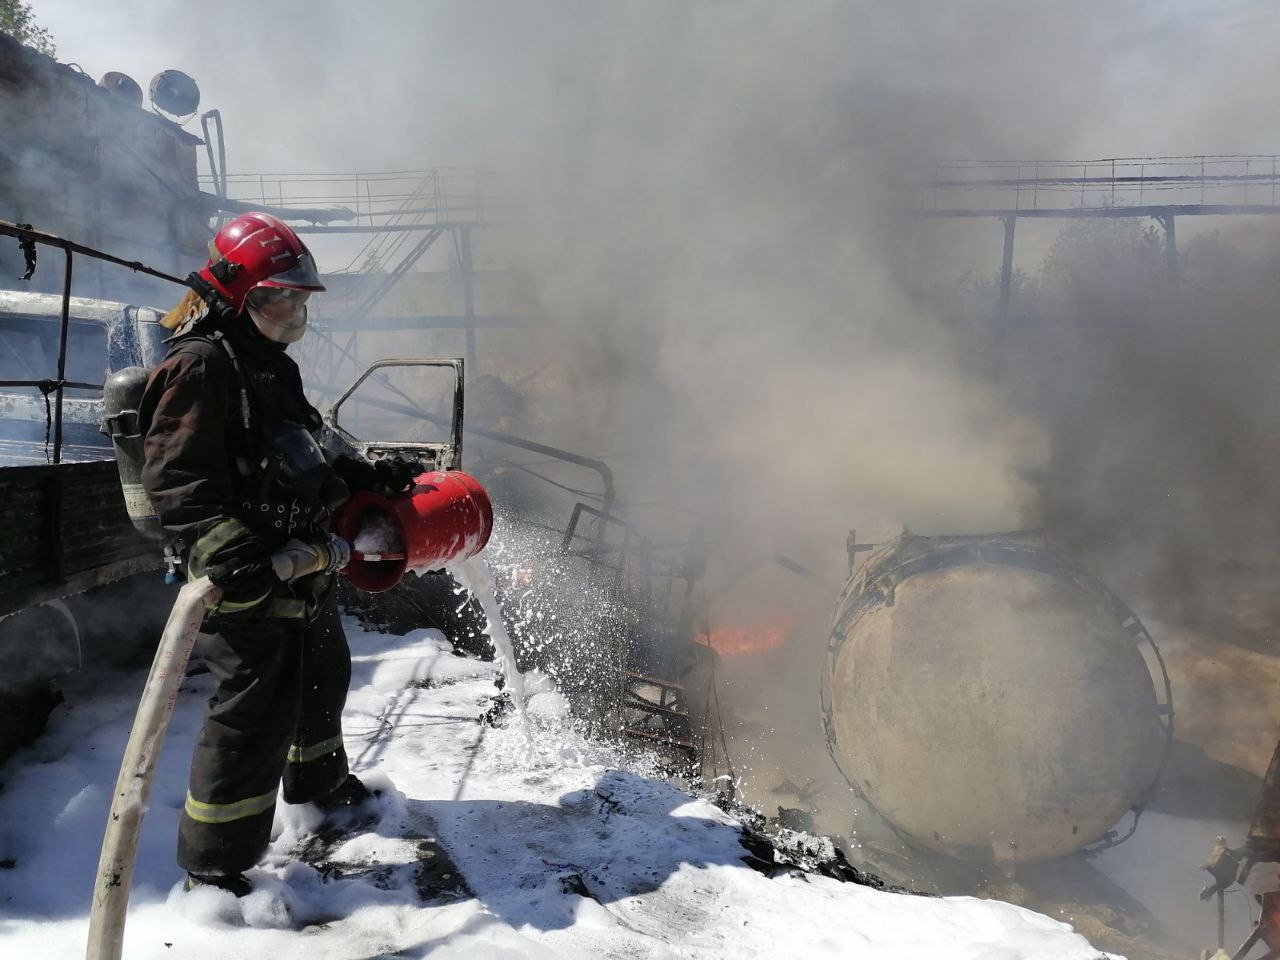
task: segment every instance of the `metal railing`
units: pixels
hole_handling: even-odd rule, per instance
[[[98,389],[99,385],[66,380],[67,346],[70,322],[70,304],[74,255],[78,254],[129,268],[134,271],[182,285],[182,279],[146,266],[140,262],[126,260],[36,229],[29,225],[0,220],[0,235],[17,239],[26,260],[27,271],[24,279],[29,279],[34,273],[38,263],[37,244],[60,248],[64,254],[62,302],[59,326],[59,344],[55,377],[29,380],[0,380],[0,387],[31,387],[39,390],[47,400],[52,393],[52,463],[61,463],[64,391],[69,388]]]
[[[419,216],[434,218],[434,222],[481,217],[485,203],[487,180],[478,169],[471,167],[435,167],[430,169],[371,173],[340,173],[232,174],[219,178],[209,175],[199,176],[201,184],[213,190],[225,189],[227,198],[239,202],[286,208],[332,208],[345,210],[357,225],[379,225]]]
[[[915,211],[961,212],[982,210],[1027,211],[1050,209],[1189,206],[1239,208],[1280,207],[1280,155],[1194,155],[1172,157],[1108,158],[1085,160],[956,160],[931,162],[925,176],[905,189],[909,194],[904,205]]]

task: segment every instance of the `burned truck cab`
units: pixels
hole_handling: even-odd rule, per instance
[[[110,441],[100,433],[103,385],[113,372],[132,366],[151,367],[163,357],[166,331],[160,324],[161,312],[152,308],[96,299],[69,297],[67,335],[64,349],[61,338],[62,296],[0,290],[0,467],[47,463],[53,459],[54,392],[60,370],[65,381],[62,406],[62,442],[57,459],[67,463],[110,459],[114,456]]]
[[[99,432],[103,413],[103,385],[114,371],[133,365],[155,363],[163,354],[164,331],[158,310],[98,299],[68,298],[65,343],[62,336],[63,297],[55,295],[0,290],[0,543],[0,748],[0,760],[37,734],[59,697],[57,678],[90,663],[112,662],[139,653],[162,621],[170,596],[153,574],[159,562],[154,550],[129,529],[120,498],[111,442]],[[131,630],[114,632],[103,610],[104,591],[111,591],[111,608],[131,611]],[[56,402],[59,373],[63,381],[61,406]]]

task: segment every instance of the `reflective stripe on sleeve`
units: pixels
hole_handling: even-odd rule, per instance
[[[191,548],[188,567],[191,576],[197,577],[203,574],[212,556],[218,551],[239,538],[253,535],[250,530],[241,520],[234,518],[226,518],[216,523],[204,534],[197,539]]]
[[[267,617],[279,619],[305,619],[307,614],[306,605],[303,600],[291,598],[276,598],[271,601],[267,609]]]
[[[274,789],[268,793],[234,802],[222,804],[209,803],[197,800],[188,792],[185,804],[185,812],[192,819],[198,822],[213,824],[226,823],[260,814],[274,808],[277,793]]]
[[[217,612],[222,614],[235,613],[243,611],[259,605],[270,596],[270,587],[260,597],[246,601],[233,602],[224,599],[219,602],[216,608]]]
[[[267,618],[288,620],[307,619],[307,609],[304,601],[287,597],[271,599],[265,609],[265,614]],[[263,596],[251,601],[234,602],[222,600],[215,609],[218,614],[234,614],[260,605],[270,597],[271,592],[269,589]]]

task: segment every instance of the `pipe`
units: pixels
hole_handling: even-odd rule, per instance
[[[484,438],[585,467],[596,472],[601,479],[603,488],[603,512],[610,513],[616,500],[616,488],[613,473],[608,464],[601,460],[588,457],[565,450],[528,440],[502,432],[473,426],[468,426],[467,431]]]
[[[53,440],[54,446],[53,461],[56,465],[61,462],[61,451],[63,435],[63,406],[69,326],[69,304],[72,286],[73,255],[70,249],[65,249],[64,286],[62,298],[57,366],[56,394],[53,429]]]
[[[202,114],[200,118],[203,131],[211,175],[216,193],[216,199],[220,202],[225,202],[227,197],[226,151],[225,136],[220,110],[212,109]],[[218,145],[217,157],[215,157],[211,125],[216,128]],[[215,230],[220,230],[223,225],[225,218],[218,216]]]
[[[87,960],[120,960],[126,913],[141,826],[159,755],[195,640],[206,612],[220,597],[221,590],[204,577],[182,586],[161,637],[130,734],[114,793],[95,881],[86,954]]]
[[[616,502],[616,485],[612,470],[606,462],[502,432],[474,426],[467,426],[466,431],[480,437],[581,466],[594,471],[601,479],[603,490],[601,510],[608,515]],[[414,407],[382,400],[361,398],[361,402],[376,408],[423,418],[432,422],[440,422],[439,418],[434,417],[422,410]],[[334,394],[332,387],[312,380],[303,380],[304,386],[321,393]],[[354,392],[353,386],[345,392],[338,402]]]
[[[138,261],[130,261],[66,239],[61,237],[8,221],[0,220],[0,235],[41,243],[61,248],[69,253],[76,253],[96,259],[126,267],[134,271],[185,286],[186,280],[167,273],[151,268]]]

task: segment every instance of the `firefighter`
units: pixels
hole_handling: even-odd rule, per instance
[[[208,884],[242,896],[251,889],[244,872],[258,863],[268,844],[279,786],[287,803],[314,802],[332,821],[369,807],[370,791],[348,768],[340,720],[350,678],[350,654],[332,595],[334,574],[349,559],[349,547],[328,532],[329,516],[357,488],[395,494],[409,485],[413,472],[406,463],[327,459],[314,438],[322,419],[305,397],[298,368],[285,349],[305,333],[308,297],[324,289],[310,252],[290,227],[268,214],[251,213],[233,219],[215,235],[209,264],[188,279],[193,289],[165,320],[177,328],[166,359],[152,371],[140,407],[145,454],[142,482],[164,527],[184,555],[189,580],[206,575],[223,593],[201,630],[202,653],[216,684],[192,758],[189,787],[179,827],[177,862],[187,873],[186,888]],[[289,582],[279,580],[270,557],[288,543],[311,552],[317,572]]]
[[[1280,862],[1280,745],[1278,743],[1264,778],[1262,791],[1257,804],[1254,817],[1248,832],[1245,853],[1247,858],[1260,862]]]
[[[1244,847],[1234,853],[1242,859],[1239,882],[1259,898],[1262,908],[1259,921],[1259,934],[1272,945],[1280,948],[1280,744],[1278,744],[1268,767]]]

